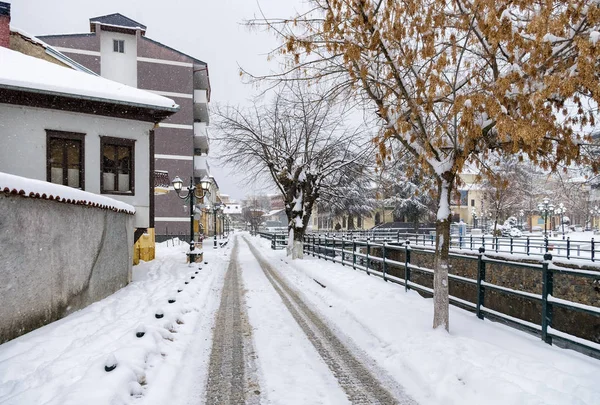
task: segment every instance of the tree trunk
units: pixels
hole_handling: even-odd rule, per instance
[[[448,269],[450,238],[450,225],[451,221],[450,202],[451,187],[453,182],[453,178],[449,173],[444,173],[448,179],[443,178],[438,180],[438,212],[436,224],[436,247],[434,259],[434,275],[433,286],[434,292],[433,296],[434,306],[434,310],[433,329],[442,327],[449,332],[449,298]]]
[[[297,228],[293,229],[293,230],[293,238],[291,238],[291,245],[289,240],[288,243],[288,255],[291,256],[292,260],[297,259],[303,259],[303,239],[305,232],[305,228]]]

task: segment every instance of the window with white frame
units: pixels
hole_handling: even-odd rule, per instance
[[[116,52],[120,53],[124,53],[124,40],[120,40],[114,39],[113,42],[113,51]]]

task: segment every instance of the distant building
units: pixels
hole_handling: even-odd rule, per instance
[[[209,123],[208,104],[210,100],[210,84],[207,63],[154,40],[146,36],[146,26],[123,15],[117,13],[89,19],[90,33],[39,36],[39,38],[83,66],[106,78],[171,98],[181,107],[180,111],[160,124],[155,131],[155,138],[152,146],[155,159],[155,169],[167,173],[169,178],[181,177],[187,185],[191,176],[197,185],[202,178],[211,175],[208,163],[209,142],[207,127]],[[170,234],[187,234],[189,230],[189,216],[184,202],[172,192],[165,195],[156,196],[154,204],[156,236],[157,240],[164,240]],[[212,218],[202,218],[200,223],[213,223]]]
[[[280,210],[285,208],[285,205],[283,197],[281,194],[271,194],[267,196],[269,197],[271,210]]]

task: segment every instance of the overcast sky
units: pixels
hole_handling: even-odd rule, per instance
[[[239,65],[252,72],[264,73],[277,68],[273,62],[268,63],[266,54],[278,44],[271,34],[249,30],[240,24],[244,20],[260,15],[258,2],[254,0],[105,0],[98,1],[79,0],[4,0],[11,3],[12,25],[34,35],[89,32],[89,18],[118,12],[147,26],[147,36],[208,63],[211,83],[211,104],[220,103],[245,104],[256,90],[242,83],[239,74]],[[235,176],[212,160],[211,169],[223,193],[240,200],[245,194],[265,191],[263,186],[237,181]],[[301,6],[300,0],[260,0],[260,6],[266,15],[280,17],[293,15],[296,5]],[[211,156],[219,146],[211,142]]]

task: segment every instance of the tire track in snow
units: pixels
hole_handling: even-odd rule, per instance
[[[397,404],[416,405],[415,401],[405,395],[401,398],[395,398],[351,352],[333,332],[320,317],[307,306],[294,290],[290,288],[250,242],[244,238],[254,256],[259,263],[269,281],[280,296],[283,302],[315,348],[334,375],[351,402],[355,404],[379,404],[386,405]]]
[[[206,390],[206,404],[254,404],[260,402],[260,390],[256,376],[251,331],[247,316],[240,277],[237,255],[237,239],[232,250],[230,263],[226,273],[220,304],[216,317]]]

